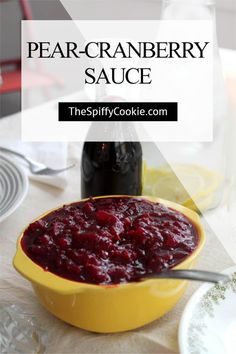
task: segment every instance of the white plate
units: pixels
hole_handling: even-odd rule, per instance
[[[236,265],[223,272],[227,274],[232,274],[232,280],[228,283],[224,285],[218,285],[204,284],[192,296],[185,309],[180,322],[179,333],[179,338],[180,354],[236,354]]]
[[[17,166],[14,162],[4,156],[0,155],[0,222],[2,221],[15,211],[19,206],[25,197],[28,190],[28,179],[26,175],[22,169]]]

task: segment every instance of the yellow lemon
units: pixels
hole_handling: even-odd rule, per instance
[[[217,173],[209,170],[204,167],[190,164],[175,164],[171,166],[166,165],[159,168],[150,168],[146,167],[144,182],[143,194],[148,195],[157,196],[183,205],[191,209],[195,210],[197,209],[204,210],[210,207],[214,198],[215,193],[219,187],[222,181],[222,177]]]

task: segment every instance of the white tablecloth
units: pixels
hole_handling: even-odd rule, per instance
[[[178,305],[169,313],[159,320],[140,329],[122,334],[102,335],[90,333],[70,326],[58,320],[43,309],[38,303],[29,283],[18,274],[12,267],[12,259],[14,255],[16,239],[22,229],[31,221],[46,210],[67,202],[74,201],[80,198],[80,172],[79,163],[81,152],[81,143],[69,143],[68,148],[68,163],[77,160],[78,166],[68,172],[68,186],[64,191],[32,181],[30,183],[28,195],[20,207],[6,220],[0,226],[0,260],[1,265],[0,272],[0,302],[12,303],[26,305],[28,313],[36,317],[38,321],[48,332],[50,339],[47,348],[47,353],[145,353],[178,353],[177,334],[179,321],[184,307],[190,296],[200,284],[191,282],[186,293]],[[232,265],[232,261],[210,228],[206,224],[207,238],[207,243],[199,263],[199,268],[217,271]],[[19,139],[19,114],[0,120],[0,139]],[[148,161],[150,150],[144,148],[145,157]],[[223,52],[223,56],[229,59],[228,52]]]

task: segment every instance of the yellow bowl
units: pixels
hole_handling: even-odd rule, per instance
[[[30,259],[24,252],[21,246],[21,241],[24,231],[20,236],[17,243],[17,251],[13,263],[15,268],[26,278],[30,281],[42,305],[49,311],[57,317],[64,321],[80,328],[95,332],[108,333],[131,330],[151,322],[157,319],[172,309],[182,296],[188,282],[184,280],[150,279],[140,282],[129,283],[111,286],[95,285],[68,280],[44,270]],[[205,240],[205,234],[198,215],[194,212],[184,207],[174,203],[157,198],[149,197],[145,197],[145,199],[162,203],[172,208],[181,212],[185,215],[192,221],[196,228],[199,236],[199,242],[197,247],[191,255],[175,267],[175,269],[189,269],[193,267],[203,247]],[[51,210],[40,216],[38,219],[53,211]]]

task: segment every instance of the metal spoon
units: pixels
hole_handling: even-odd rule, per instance
[[[142,278],[142,280],[155,278],[166,279],[183,279],[188,280],[199,281],[215,283],[224,282],[222,283],[229,281],[231,279],[229,275],[213,272],[198,270],[190,270],[186,269],[188,270],[170,270],[164,271],[159,273],[149,274]]]

